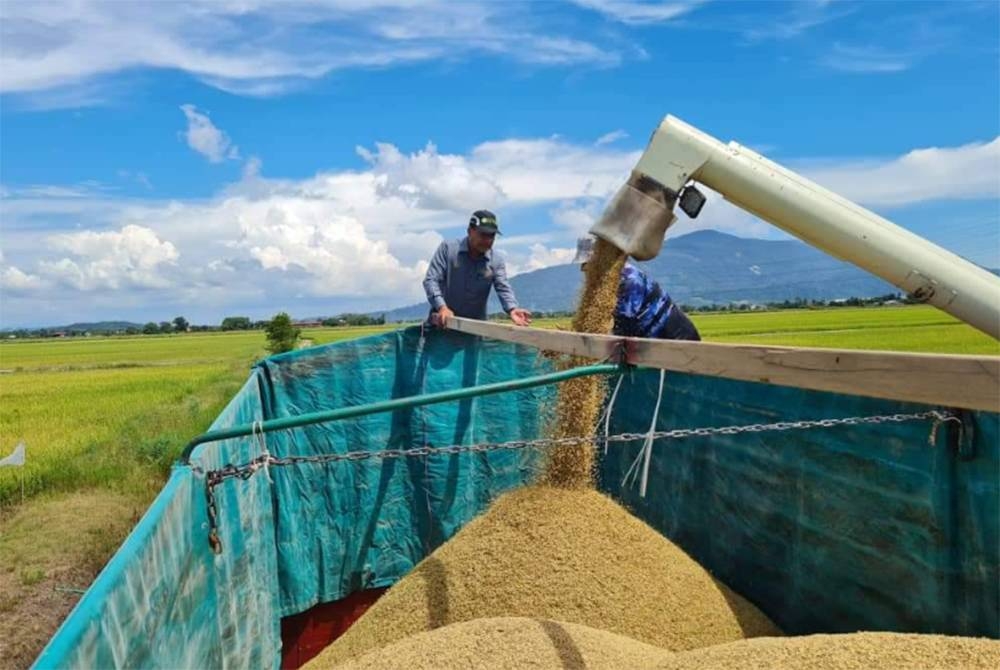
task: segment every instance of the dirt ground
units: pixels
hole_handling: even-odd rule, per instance
[[[28,668],[89,585],[138,519],[148,502],[135,500],[116,493],[91,491],[33,500],[0,518],[0,669],[20,670]]]

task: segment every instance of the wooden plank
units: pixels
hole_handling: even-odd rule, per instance
[[[450,329],[593,359],[619,361],[622,353],[629,364],[697,374],[940,406],[1000,412],[1000,357],[766,346],[629,338],[520,327],[460,318],[449,320]]]
[[[627,343],[625,338],[574,332],[516,326],[458,317],[454,317],[448,320],[448,327],[453,330],[531,346],[544,350],[570,354],[601,361],[620,362],[622,353]]]

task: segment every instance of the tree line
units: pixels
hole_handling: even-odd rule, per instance
[[[746,301],[727,303],[717,303],[696,305],[680,304],[681,309],[686,313],[711,312],[767,311],[789,309],[822,309],[826,308],[879,306],[895,304],[920,304],[920,301],[899,293],[890,293],[884,295],[864,298],[856,297],[829,300],[797,298],[781,301],[757,303]],[[549,311],[533,310],[533,316],[537,318],[572,318],[576,313],[571,310],[559,310]],[[490,314],[490,320],[505,321],[506,317],[503,313]]]
[[[100,324],[91,324],[97,327],[62,327],[13,329],[4,331],[5,338],[81,337],[93,334],[108,335],[157,335],[193,332],[204,332],[266,330],[275,318],[267,320],[256,320],[246,316],[225,316],[218,325],[192,324],[184,316],[178,316],[170,321],[151,321],[142,325],[136,324],[107,326]],[[299,322],[298,325],[333,327],[385,325],[385,315],[374,316],[363,314],[345,313],[336,316]]]
[[[277,316],[288,314],[281,313],[269,320],[255,320],[245,316],[227,316],[217,325],[192,325],[184,316],[177,316],[172,321],[148,322],[142,326],[130,325],[119,328],[103,328],[94,330],[57,328],[19,329],[5,331],[6,338],[72,337],[92,334],[153,335],[193,332],[206,332],[252,330],[267,330]],[[702,305],[680,305],[686,313],[707,312],[734,312],[768,310],[878,306],[888,304],[913,304],[919,302],[903,294],[890,293],[884,295],[864,298],[858,297],[830,300],[822,300],[798,298],[776,302],[754,303],[743,301],[735,303]],[[289,325],[293,327],[306,326],[341,327],[354,326],[377,326],[386,324],[385,314],[374,316],[368,314],[344,313],[336,316],[294,323],[289,317]],[[571,318],[574,314],[572,310],[534,311],[536,318]],[[493,314],[490,319],[505,319],[503,314]]]

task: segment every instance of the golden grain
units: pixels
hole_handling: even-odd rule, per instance
[[[686,650],[762,635],[782,634],[757,608],[713,578],[678,547],[605,496],[591,489],[528,487],[504,495],[389,590],[353,626],[310,664],[311,669],[327,668],[418,633],[459,622],[489,617],[527,617],[568,622],[601,629],[669,650]],[[409,667],[408,659],[399,659],[400,667]]]
[[[620,275],[626,256],[610,243],[597,239],[593,256],[586,266],[585,278],[573,324],[573,331],[602,334],[611,333]],[[589,376],[570,380],[560,385],[556,411],[556,423],[552,436],[559,438],[591,435],[594,430],[606,391],[605,379]],[[590,442],[556,447],[549,452],[546,470],[542,478],[543,484],[568,488],[593,487],[594,473],[594,449]],[[569,363],[573,366],[584,365],[592,361],[574,358]]]

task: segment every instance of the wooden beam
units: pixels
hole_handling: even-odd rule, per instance
[[[1000,356],[974,356],[769,346],[629,338],[513,326],[461,318],[449,319],[449,329],[597,360],[625,361],[629,364],[697,374],[863,396],[898,400],[940,406],[1000,412]]]

